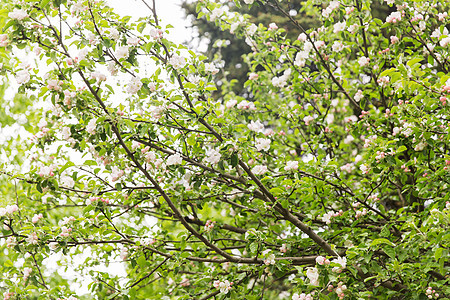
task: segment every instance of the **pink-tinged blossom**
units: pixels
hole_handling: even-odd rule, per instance
[[[126,248],[122,248],[120,254],[120,258],[124,261],[128,258],[129,252],[128,254],[128,249]]]
[[[394,23],[394,24],[401,20],[402,18],[402,13],[398,11],[394,12],[393,12],[386,18],[386,22],[389,23]]]
[[[166,161],[166,165],[168,166],[173,165],[177,165],[182,163],[182,157],[177,153],[174,154],[169,156]]]
[[[98,82],[106,81],[107,78],[106,75],[96,71],[97,72],[92,72],[90,75],[92,79],[96,80]]]
[[[313,267],[308,267],[307,270],[306,275],[310,281],[310,284],[314,286],[318,286],[319,284],[319,273],[317,268]]]
[[[138,37],[131,37],[127,39],[127,45],[133,46],[137,46],[139,44],[140,40]]]
[[[359,58],[358,61],[359,65],[362,67],[367,66],[369,63],[370,59],[364,56],[363,56]]]
[[[22,70],[17,72],[15,78],[18,84],[22,84],[27,83],[30,79],[31,78],[29,72],[26,70]]]
[[[230,108],[234,107],[237,103],[237,100],[233,100],[235,99],[231,100],[230,100],[225,103],[226,108],[230,109]]]
[[[267,265],[274,265],[275,263],[275,256],[271,251],[270,249],[267,249],[263,251],[262,254],[263,255],[265,259],[264,258],[264,263]]]
[[[163,31],[161,29],[157,29],[153,28],[150,31],[150,37],[156,40],[161,39],[163,36]]]
[[[446,37],[442,39],[441,38],[440,43],[439,41],[440,46],[444,47],[448,47],[447,46],[450,42],[450,37]]]
[[[292,297],[292,300],[313,300],[313,295],[311,294],[307,294],[303,293],[299,294],[298,293],[294,293]]]
[[[358,121],[358,118],[354,115],[352,115],[352,116],[344,118],[344,122],[347,123],[354,123]]]
[[[91,119],[86,127],[86,131],[90,134],[92,135],[96,133],[96,131],[97,123],[96,125],[97,119]]]
[[[287,244],[283,243],[281,247],[280,248],[280,252],[285,253],[287,252]]]
[[[364,97],[362,90],[358,90],[356,94],[355,92],[354,99],[357,103],[358,102]]]
[[[270,148],[271,140],[269,139],[261,138],[257,138],[255,141],[255,146],[258,152],[259,151],[263,151],[261,150],[268,151]]]
[[[107,34],[108,37],[113,40],[118,40],[120,36],[120,34],[118,30],[116,28],[112,27],[108,29],[109,33],[110,34]]]
[[[237,106],[238,109],[245,110],[255,110],[256,108],[255,104],[253,102],[249,102],[249,101],[244,100],[240,102]]]
[[[172,66],[173,68],[179,70],[177,69],[183,68],[186,64],[187,63],[186,58],[183,57],[178,55],[174,55],[170,58],[169,62]]]
[[[17,245],[17,241],[16,237],[12,236],[11,236],[6,239],[6,244],[7,248],[11,248]]]
[[[52,250],[56,250],[58,248],[59,244],[56,242],[50,242],[49,244],[49,248]]]
[[[28,16],[27,12],[21,9],[19,9],[15,8],[13,11],[8,13],[8,17],[10,17],[12,19],[18,20],[20,21],[28,17]]]
[[[28,244],[33,245],[39,244],[38,243],[38,237],[36,232],[33,232],[29,234],[25,240]]]
[[[53,79],[51,79],[47,81],[47,87],[49,90],[53,90],[58,91],[58,92],[62,90],[61,85],[62,87],[63,82],[59,80]]]
[[[312,116],[306,116],[303,118],[304,124],[305,122],[305,125],[309,126],[310,124],[314,119],[314,117]]]
[[[8,35],[6,34],[0,34],[0,47],[6,47],[8,44]]]
[[[228,280],[221,281],[218,280],[214,281],[213,285],[216,289],[220,290],[221,293],[226,294],[231,290],[233,282],[229,282]]]
[[[441,21],[442,21],[446,18],[447,18],[448,15],[447,12],[442,12],[444,13],[438,13],[438,20]]]
[[[54,166],[42,166],[39,170],[38,175],[42,177],[50,177],[54,176],[53,167]]]
[[[268,29],[272,31],[275,30],[279,29],[278,28],[278,25],[277,27],[276,23],[270,23]]]
[[[205,63],[205,72],[210,73],[213,75],[217,74],[219,71],[218,67],[217,69],[216,66],[212,63]]]
[[[286,166],[284,168],[285,171],[297,170],[299,166],[299,162],[297,161],[288,161],[287,163],[286,161]]]
[[[32,272],[32,268],[26,267],[25,267],[23,271],[23,280],[26,281],[31,274]]]
[[[43,216],[40,212],[40,214],[36,214],[33,216],[31,221],[33,222],[31,223],[37,223],[41,218],[42,220]]]
[[[344,44],[340,41],[335,41],[332,46],[333,53],[334,52],[341,52],[344,48]]]
[[[339,257],[337,258],[332,260],[331,263],[334,263],[340,265],[340,267],[333,267],[332,271],[336,273],[338,273],[342,272],[342,270],[346,268],[346,265],[347,261],[346,257]],[[364,210],[366,215],[367,211],[364,207],[363,212]]]
[[[249,80],[256,80],[257,79],[259,75],[256,73],[250,73],[249,76]]]
[[[261,175],[265,174],[268,170],[267,166],[261,165],[256,165],[256,166],[252,168],[252,173],[254,173],[256,175]]]
[[[117,167],[113,167],[111,173],[111,180],[114,182],[119,180],[124,174],[124,170],[120,169]]]
[[[129,54],[129,47],[125,46],[121,46],[117,48],[116,51],[115,55],[117,59],[119,59],[124,58],[124,59],[128,58]]]
[[[395,44],[399,42],[399,38],[396,36],[390,36],[390,40],[391,44]]]
[[[117,75],[118,71],[118,69],[116,67],[116,63],[114,61],[110,61],[107,66],[107,70],[109,71],[112,76]]]
[[[204,227],[205,232],[210,232],[214,227],[216,222],[215,221],[207,220],[207,221]]]
[[[221,17],[224,13],[224,9],[219,7],[214,9],[213,9],[210,15],[210,21],[214,22],[217,19]]]
[[[7,291],[9,292],[4,292],[3,295],[4,299],[3,297],[3,300],[8,300],[12,299],[13,295],[14,297],[14,292],[11,292]]]
[[[136,94],[141,88],[143,84],[139,76],[135,76],[134,78],[133,76],[127,86],[126,91],[131,94]]]
[[[63,226],[62,225],[61,230],[60,236],[63,237],[68,237],[72,231],[72,228],[69,228],[65,226]]]

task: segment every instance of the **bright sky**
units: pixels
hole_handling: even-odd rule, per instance
[[[188,19],[185,17],[183,9],[181,7],[182,0],[156,0],[156,8],[159,19],[162,21],[162,25],[170,24],[174,27],[169,35],[169,39],[176,43],[184,43],[192,35],[192,31],[188,28],[190,24]],[[129,15],[138,18],[147,16],[151,13],[142,0],[107,0],[111,7],[115,8],[115,12],[121,15]],[[152,5],[152,0],[146,0],[147,4]]]

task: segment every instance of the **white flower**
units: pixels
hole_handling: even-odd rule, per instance
[[[446,47],[450,42],[450,37],[447,37],[443,38],[441,41],[440,39],[440,44],[442,47]]]
[[[220,161],[221,155],[219,151],[215,149],[209,149],[206,153],[205,161],[206,161],[212,164],[216,164]]]
[[[137,37],[131,37],[127,39],[127,44],[133,46],[137,46],[139,43],[140,39]]]
[[[370,59],[364,56],[363,56],[359,58],[358,61],[358,62],[361,67],[365,66],[369,64],[369,61]]]
[[[216,8],[211,12],[210,19],[211,21],[215,21],[217,18],[221,17],[224,12],[225,11],[221,8]]]
[[[112,181],[114,182],[120,179],[124,174],[124,170],[120,169],[117,167],[113,167],[111,173]]]
[[[221,293],[227,294],[231,288],[231,285],[229,281],[227,280],[224,281],[219,283],[218,287]]]
[[[119,31],[115,28],[114,27],[107,29],[109,30],[109,34],[108,37],[113,40],[118,40],[120,36],[119,33]]]
[[[41,218],[42,220],[43,216],[42,214],[35,214],[32,218],[32,223],[37,223]]]
[[[353,140],[354,142],[354,137],[352,135],[348,135],[343,141],[345,144],[350,144]]]
[[[247,4],[253,4],[254,0],[245,0],[243,1]]]
[[[86,131],[91,134],[95,134],[96,132],[96,128],[97,124],[96,126],[97,119],[91,119],[86,127]]]
[[[25,240],[28,244],[34,245],[38,244],[38,237],[36,232],[33,232],[29,234]]]
[[[131,94],[135,94],[141,89],[142,85],[143,85],[139,76],[135,76],[134,78],[133,76],[127,86],[126,91]]]
[[[271,140],[269,139],[261,138],[257,138],[255,144],[256,149],[259,151],[264,150],[264,151],[268,151],[270,148]]]
[[[306,274],[308,278],[310,281],[311,285],[318,286],[319,284],[319,276],[318,269],[314,267],[310,267],[309,269],[308,267]]]
[[[346,257],[339,257],[337,258],[332,260],[332,263],[336,263],[340,265],[341,267],[341,269],[345,269],[346,267],[347,260]]]
[[[247,29],[246,31],[249,36],[253,36],[256,32],[257,30],[257,26],[255,24],[251,24]]]
[[[358,102],[364,97],[363,94],[362,90],[358,90],[354,97],[355,101]]]
[[[30,75],[27,70],[22,70],[17,72],[15,78],[18,84],[20,84],[27,83],[30,79]]]
[[[212,63],[206,63],[205,66],[205,72],[211,73],[213,75],[218,73],[219,71],[218,67],[217,69],[216,66]]]
[[[303,120],[307,126],[311,124],[310,123],[314,120],[314,117],[312,116],[305,116],[303,119]]]
[[[343,50],[344,48],[344,47],[343,43],[339,41],[335,41],[332,46],[333,53],[334,52],[339,52]]]
[[[282,76],[272,78],[272,84],[276,87],[280,87],[280,88],[285,86],[289,77],[291,73],[291,71],[292,70],[288,69],[284,71],[283,75],[280,75]]]
[[[14,8],[13,12],[8,13],[8,15],[11,19],[22,20],[28,17],[28,16],[27,12],[21,9]]]
[[[235,99],[227,101],[225,105],[227,109],[228,108],[229,109],[233,107],[237,104],[237,100],[233,100]]]
[[[256,166],[252,168],[252,172],[256,175],[261,175],[265,174],[268,170],[267,166],[261,165],[256,165]]]
[[[185,58],[181,56],[177,55],[173,55],[170,59],[169,63],[173,66],[174,69],[178,69],[183,68],[186,64],[187,63]]]
[[[129,54],[129,47],[125,46],[121,46],[116,49],[116,54],[115,54],[117,59],[119,59],[124,58],[124,59],[128,58]]]
[[[60,179],[60,185],[64,187],[71,188],[75,185],[75,182],[72,177],[68,176],[62,176]]]
[[[427,143],[423,141],[419,143],[415,146],[414,150],[417,151],[422,151],[427,145]]]
[[[177,153],[175,153],[167,158],[166,164],[167,166],[181,164],[182,162],[182,157]]]
[[[334,24],[333,31],[335,33],[341,32],[341,31],[345,30],[346,26],[346,22],[344,20],[343,22],[339,22]]]
[[[296,170],[297,170],[299,166],[298,167],[299,162],[297,161],[288,161],[287,163],[286,161],[286,166],[284,168],[285,171]]]
[[[248,125],[247,127],[251,130],[257,132],[263,132],[264,129],[264,125],[258,120],[256,122],[252,121]]]

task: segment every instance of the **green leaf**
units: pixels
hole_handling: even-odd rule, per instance
[[[371,244],[370,245],[370,246],[374,246],[382,244],[386,244],[391,246],[394,247],[395,247],[395,244],[385,238],[381,238],[373,240]]]
[[[232,167],[236,167],[238,164],[239,159],[237,154],[235,152],[231,157],[231,163]]]
[[[39,3],[40,8],[45,8],[47,6],[50,1],[51,0],[42,0],[40,4]]]
[[[443,251],[444,249],[439,247],[435,252],[434,256],[437,261],[442,257],[443,253]]]

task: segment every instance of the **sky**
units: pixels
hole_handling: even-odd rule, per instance
[[[189,20],[185,17],[184,12],[181,7],[182,0],[156,0],[156,10],[162,25],[170,24],[175,27],[170,31],[169,39],[176,43],[183,43],[192,35],[192,31],[189,27]],[[114,8],[116,13],[123,15],[129,15],[138,18],[147,16],[151,13],[142,0],[107,0],[110,6]],[[146,0],[149,5],[152,6],[152,0]]]

